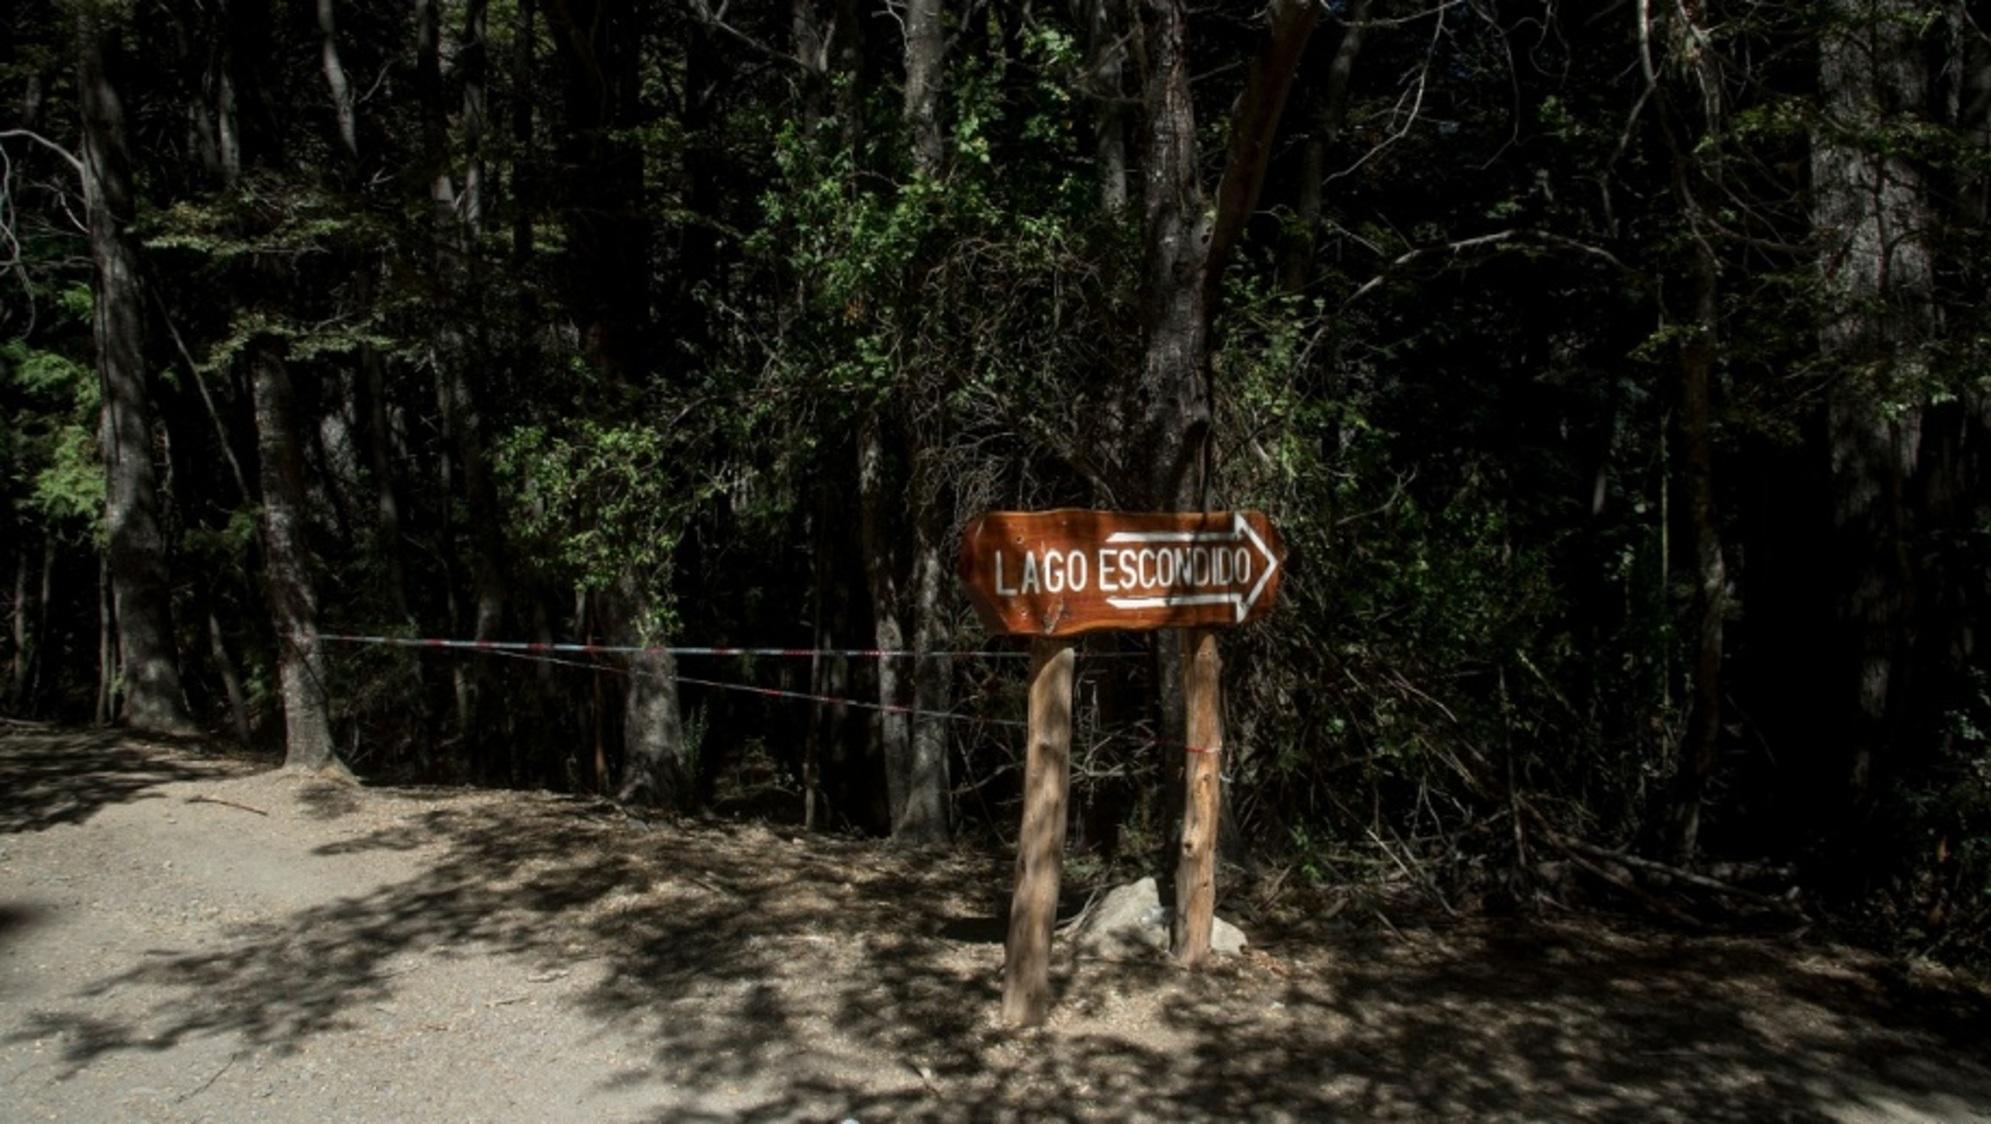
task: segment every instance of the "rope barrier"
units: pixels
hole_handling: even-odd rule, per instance
[[[1001,650],[947,651],[923,651],[914,649],[745,647],[741,646],[636,646],[581,643],[490,641],[333,634],[320,633],[320,641],[364,645],[378,645],[418,649],[540,653],[669,655],[675,657],[837,658],[872,659],[1028,659],[1029,652]],[[1080,653],[1087,658],[1125,658],[1145,655],[1140,652]]]
[[[890,653],[894,650],[835,649],[831,650],[641,647],[633,646],[534,644],[515,642],[485,642],[321,635],[319,639],[359,643],[383,643],[390,646],[474,651],[527,662],[632,676],[646,672],[610,664],[558,658],[548,652],[595,655],[621,654],[672,655],[701,655]],[[1028,722],[877,702],[680,675],[666,677],[659,673],[646,673],[702,688],[735,691],[764,697],[817,703],[844,708],[1009,729],[1028,729]],[[1176,743],[1175,747],[1192,754],[1220,754],[1222,747],[1201,747]],[[944,653],[963,656],[986,655],[1006,657],[1028,653],[993,652],[989,653]],[[1160,747],[1168,744],[1159,739],[1149,739],[1145,744]]]

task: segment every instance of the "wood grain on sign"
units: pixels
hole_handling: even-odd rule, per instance
[[[964,534],[958,568],[978,614],[991,633],[1066,636],[1092,631],[1232,626],[1262,617],[1272,606],[1283,571],[1284,543],[1262,512],[1133,513],[1064,509],[1040,512],[993,512],[971,521]]]

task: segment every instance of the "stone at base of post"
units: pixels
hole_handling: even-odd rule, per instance
[[[1016,1027],[1042,1024],[1049,1008],[1049,955],[1061,879],[1069,779],[1074,650],[1070,639],[1034,639],[1032,643],[1024,798],[1014,890],[1006,947],[1003,999],[1003,1020]]]
[[[1184,696],[1186,705],[1185,806],[1181,850],[1178,858],[1172,952],[1179,965],[1194,968],[1209,958],[1214,915],[1215,844],[1218,826],[1223,736],[1220,708],[1220,663],[1215,632],[1199,629],[1184,631]]]

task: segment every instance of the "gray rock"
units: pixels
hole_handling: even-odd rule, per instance
[[[1219,917],[1214,917],[1211,946],[1213,953],[1225,955],[1237,955],[1242,953],[1248,942],[1245,933],[1235,925]]]
[[[1170,917],[1160,900],[1156,880],[1150,877],[1110,890],[1085,917],[1072,936],[1079,953],[1112,960],[1133,959],[1167,952],[1170,946]],[[1230,923],[1218,917],[1213,924],[1212,951],[1224,955],[1237,955],[1247,944],[1246,934]]]

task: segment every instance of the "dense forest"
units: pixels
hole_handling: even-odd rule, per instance
[[[347,0],[17,0],[0,7],[0,446],[7,714],[224,737],[370,778],[555,788],[679,810],[727,808],[915,842],[1014,835],[1022,648],[981,631],[953,574],[963,524],[988,509],[1266,510],[1292,552],[1272,617],[1224,636],[1227,854],[1318,883],[1398,882],[1450,912],[1600,895],[1681,917],[1739,908],[1825,910],[1892,946],[1962,958],[1983,953],[1991,919],[1991,683],[1977,640],[1991,611],[1991,383],[1987,383],[1987,218],[1991,218],[1991,9],[1976,0],[1259,0],[1191,5],[1184,0]],[[1166,849],[1180,803],[1181,657],[1164,633],[1089,636],[1080,653],[1071,846],[1104,861],[1146,862]],[[350,642],[352,636],[611,645],[623,654],[483,652]],[[808,648],[813,658],[672,656],[698,644]]]

